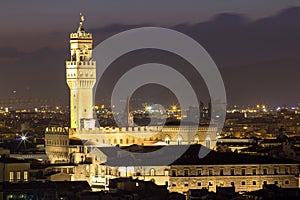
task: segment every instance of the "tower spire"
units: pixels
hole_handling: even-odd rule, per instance
[[[83,27],[83,23],[85,19],[84,15],[81,13],[80,14],[80,22],[77,32],[78,33],[86,32],[85,31]]]

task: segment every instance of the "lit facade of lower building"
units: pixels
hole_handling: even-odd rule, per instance
[[[299,182],[298,176],[299,172],[299,164],[260,164],[256,165],[246,164],[235,164],[233,165],[196,165],[192,166],[184,165],[183,166],[177,165],[171,166],[171,173],[169,190],[184,193],[189,189],[196,189],[207,188],[211,191],[216,191],[216,187],[230,187],[234,186],[236,191],[241,192],[253,191],[262,189],[264,184],[275,184],[283,188],[299,188]]]
[[[121,161],[119,168],[121,177],[130,176],[148,181],[151,180],[160,185],[167,185],[169,190],[172,192],[186,193],[190,189],[198,189],[205,188],[215,192],[217,187],[235,187],[235,191],[240,192],[255,191],[263,188],[263,185],[268,184],[274,184],[283,188],[299,188],[299,163],[290,160],[276,159],[269,157],[256,156],[233,153],[219,153],[211,150],[207,155],[200,159],[198,155],[200,148],[205,148],[198,145],[192,145],[181,157],[169,165],[167,166],[122,166]]]

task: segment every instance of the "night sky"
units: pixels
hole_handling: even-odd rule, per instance
[[[69,60],[69,33],[75,31],[78,26],[80,11],[86,15],[85,29],[93,33],[95,45],[112,35],[124,30],[136,27],[151,26],[161,26],[177,30],[190,36],[204,46],[215,61],[220,70],[224,80],[228,98],[228,103],[243,105],[264,103],[272,106],[281,105],[295,105],[300,102],[300,6],[300,1],[296,0],[201,0],[166,0],[162,1],[154,0],[150,1],[134,0],[119,0],[43,1],[34,0],[21,1],[10,0],[1,2],[0,11],[0,99],[17,98],[56,98],[61,99],[61,103],[67,105],[68,101],[68,90],[65,80],[65,60]],[[116,70],[131,64],[139,63],[141,59],[146,59],[151,55],[155,56],[157,52],[149,52],[148,57],[146,53],[139,54],[138,59],[133,55],[121,59],[114,64]],[[97,93],[97,99],[108,98],[110,85],[114,82],[113,71],[103,82]],[[151,92],[140,91],[140,96],[151,95]],[[162,88],[155,88],[155,92],[166,94]],[[181,67],[186,67],[183,62]]]

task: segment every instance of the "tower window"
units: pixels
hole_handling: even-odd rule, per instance
[[[244,176],[246,173],[246,169],[242,169],[242,175]]]
[[[202,174],[202,169],[197,169],[197,176],[201,176]]]
[[[184,175],[185,177],[189,176],[189,170],[188,169],[184,169]]]
[[[150,169],[150,176],[155,176],[155,169]]]
[[[176,177],[177,173],[177,171],[176,170],[172,170],[172,177]]]
[[[279,169],[280,168],[276,167],[274,169],[274,174],[277,175],[279,174]]]
[[[224,174],[224,170],[222,169],[220,169],[220,175],[223,176]]]
[[[285,170],[285,174],[288,175],[289,175],[291,170],[290,171],[290,167],[286,167]]]
[[[231,169],[230,171],[232,176],[233,175],[235,174],[234,169]]]

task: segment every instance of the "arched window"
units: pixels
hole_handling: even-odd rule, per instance
[[[170,138],[168,137],[165,138],[165,143],[168,144],[170,144]]]
[[[155,169],[151,168],[153,169],[150,169],[150,176],[155,176]]]
[[[194,139],[194,144],[198,144],[199,143],[199,139],[200,138],[196,137]]]
[[[177,144],[180,145],[181,145],[183,140],[182,137],[179,136],[177,139]]]

